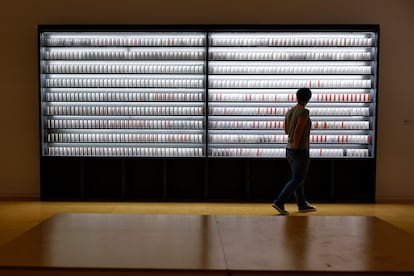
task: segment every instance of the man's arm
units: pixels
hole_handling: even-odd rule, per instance
[[[298,117],[296,125],[293,136],[293,143],[294,149],[298,149],[301,141],[302,139],[303,131],[307,122],[307,117],[301,116],[299,117]]]

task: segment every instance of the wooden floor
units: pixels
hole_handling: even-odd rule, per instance
[[[34,226],[56,214],[65,213],[94,213],[117,214],[182,214],[205,215],[246,215],[263,216],[276,215],[275,210],[268,204],[232,203],[136,203],[66,202],[15,201],[0,201],[0,246],[18,236]],[[296,207],[292,204],[287,204],[287,209],[291,212],[290,216],[375,216],[403,230],[414,234],[414,203],[386,203],[380,204],[317,204],[318,209],[317,213],[304,214],[295,212]]]
[[[269,204],[178,203],[79,203],[57,202],[10,202],[0,202],[0,265],[9,264],[18,270],[0,270],[9,275],[47,275],[51,274],[73,275],[64,269],[71,268],[75,275],[174,275],[293,275],[312,275],[316,272],[328,272],[332,275],[357,275],[361,273],[372,275],[412,275],[414,271],[414,204],[318,204],[318,213],[298,214],[294,205],[286,205],[291,212],[291,216],[277,216]],[[21,267],[31,268],[21,274]]]

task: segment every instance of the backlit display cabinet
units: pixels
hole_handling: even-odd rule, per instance
[[[379,26],[375,25],[271,25],[203,25],[139,26],[131,25],[109,26],[59,26],[41,25],[39,31],[40,141],[42,198],[107,199],[149,199],[164,200],[185,198],[192,200],[261,199],[277,193],[289,174],[285,158],[285,149],[288,137],[284,132],[284,115],[296,102],[296,91],[302,87],[311,88],[313,95],[308,105],[312,122],[310,142],[311,166],[309,182],[317,184],[310,193],[324,200],[344,199],[372,201],[375,194],[376,125],[378,86]]]
[[[133,157],[201,157],[205,155],[205,98],[206,92],[205,77],[206,34],[198,32],[41,32],[40,43],[42,138],[42,155],[48,156]]]
[[[322,157],[333,158],[372,158],[375,154],[376,75],[377,61],[377,37],[375,32],[351,32],[347,31],[335,32],[301,31],[285,32],[213,32],[209,34],[209,84],[208,88],[209,110],[209,155],[217,157],[243,157],[280,158],[285,156],[285,147],[288,139],[284,132],[284,115],[296,102],[295,94],[298,88],[305,87],[311,88],[313,95],[308,107],[312,123],[310,156],[314,158]]]

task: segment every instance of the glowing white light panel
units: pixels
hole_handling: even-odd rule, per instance
[[[308,106],[312,121],[310,157],[345,158],[368,158],[374,156],[375,117],[377,46],[377,40],[375,32],[315,32],[214,32],[209,34],[208,123],[209,156],[220,157],[284,157],[288,137],[284,133],[284,115],[296,102],[295,94],[298,88],[305,87],[311,88],[313,96]]]
[[[312,120],[311,143],[311,156],[315,158],[372,158],[375,154],[375,130],[377,82],[377,36],[375,32],[340,31],[336,32],[314,31],[280,32],[240,31],[192,32],[175,31],[171,32],[42,32],[40,38],[42,156],[149,157],[223,157],[284,158],[287,137],[284,133],[284,114],[296,103],[295,91],[302,86],[312,88],[313,96],[308,106]]]

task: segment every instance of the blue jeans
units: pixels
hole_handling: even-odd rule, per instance
[[[294,193],[296,200],[298,206],[302,206],[308,204],[308,203],[305,197],[304,188],[304,184],[307,174],[310,160],[309,155],[309,151],[304,150],[300,150],[286,149],[286,156],[290,166],[292,175],[290,180],[288,181],[283,189],[275,200],[275,202],[282,204]]]

